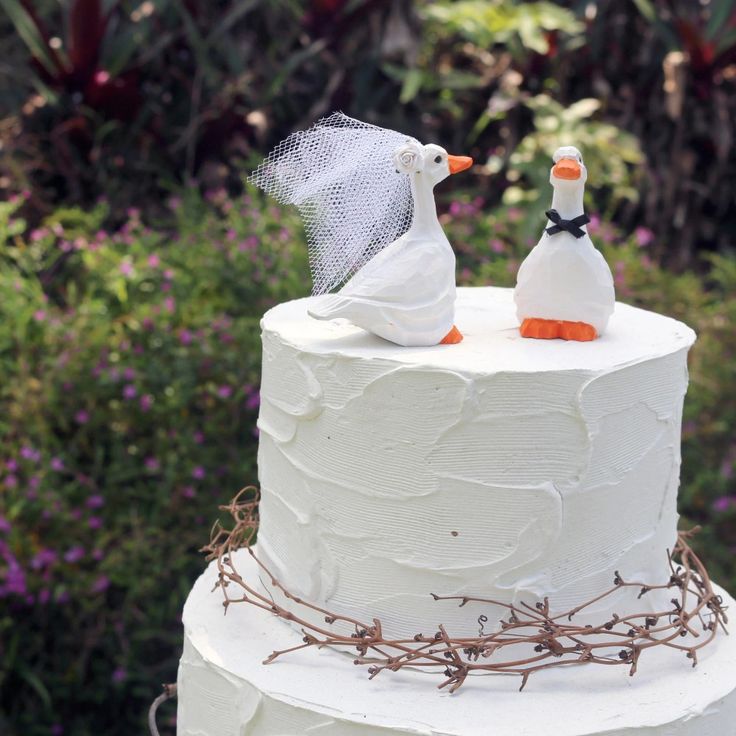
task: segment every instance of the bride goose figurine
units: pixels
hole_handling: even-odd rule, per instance
[[[554,153],[550,181],[554,191],[551,209],[546,212],[548,223],[538,243],[519,268],[514,296],[522,337],[546,339],[559,338],[567,340],[592,341],[604,333],[615,304],[615,294],[612,274],[604,258],[591,241],[585,226],[589,221],[583,210],[583,196],[587,173],[581,154],[574,146],[564,146]]]
[[[455,256],[437,218],[433,192],[434,186],[450,175],[471,167],[471,157],[449,155],[444,148],[433,144],[423,145],[414,139],[334,113],[309,130],[295,134],[278,146],[251,179],[284,202],[296,203],[306,223],[315,294],[321,295],[309,305],[308,314],[319,320],[345,319],[373,334],[402,346],[425,346],[459,343],[463,336],[454,324],[455,297]],[[337,294],[323,293],[344,282]],[[297,186],[290,186],[295,178],[300,180]]]

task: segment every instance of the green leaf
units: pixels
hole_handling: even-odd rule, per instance
[[[399,99],[400,103],[405,104],[414,99],[421,88],[422,85],[423,75],[422,71],[416,68],[411,68],[405,75]]]
[[[25,43],[31,53],[43,66],[49,74],[56,75],[59,70],[38,28],[32,18],[17,0],[0,0],[0,4],[10,19],[16,31]]]
[[[708,5],[710,12],[710,16],[706,26],[705,35],[708,40],[712,40],[718,36],[722,31],[727,30],[727,26],[736,5],[736,0],[712,0]]]

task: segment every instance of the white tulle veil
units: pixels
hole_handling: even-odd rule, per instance
[[[392,155],[397,147],[414,140],[400,133],[368,124],[335,112],[307,130],[294,133],[278,144],[248,179],[282,203],[296,205],[304,221],[308,244],[314,294],[325,293],[342,284],[377,253],[408,230],[412,222],[413,204],[409,176],[396,170]]]

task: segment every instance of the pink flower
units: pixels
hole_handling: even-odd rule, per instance
[[[232,387],[227,385],[222,385],[217,389],[217,393],[219,397],[225,399],[229,398],[232,394]]]
[[[144,394],[140,399],[140,404],[141,410],[145,412],[151,409],[154,402],[154,397],[150,394]]]
[[[170,281],[173,280],[174,276],[174,271],[171,269],[165,269],[163,273],[164,278]]]
[[[201,466],[195,466],[192,472],[192,477],[198,480],[203,479],[206,475],[205,469]]]
[[[160,466],[160,461],[156,458],[151,456],[145,459],[144,464],[147,469],[151,471],[155,471],[159,470]]]
[[[205,436],[203,432],[202,432],[198,430],[192,434],[193,439],[196,444],[201,444],[205,441]]]
[[[15,459],[11,459],[5,462],[6,469],[12,472],[15,472],[18,468],[19,467],[17,462]]]
[[[641,226],[636,228],[634,233],[637,244],[640,247],[645,247],[652,243],[654,239],[654,233],[649,229]]]
[[[62,459],[58,457],[51,458],[50,465],[51,469],[56,472],[60,472],[64,470],[64,463]]]
[[[164,307],[169,313],[173,313],[175,311],[176,303],[175,299],[171,296],[164,297]]]
[[[18,480],[16,476],[10,473],[5,479],[5,484],[7,488],[16,488],[18,484]]]
[[[505,246],[503,242],[496,238],[491,240],[490,245],[491,250],[495,253],[501,253],[505,251]]]
[[[186,345],[191,344],[193,337],[190,331],[186,329],[179,330],[179,340],[181,344]]]
[[[131,384],[129,384],[124,387],[123,392],[123,397],[128,400],[135,398],[137,394],[137,390],[135,386]]]
[[[104,499],[101,495],[97,494],[93,494],[88,497],[86,501],[86,506],[89,508],[101,508],[104,504]]]
[[[167,203],[169,207],[172,211],[176,211],[181,207],[182,203],[182,198],[178,196],[172,196],[168,199]]]
[[[46,312],[43,310],[39,309],[34,312],[34,320],[38,322],[43,322],[46,318]]]
[[[121,263],[120,268],[120,272],[125,276],[132,276],[134,270],[133,266],[131,262],[126,260]]]
[[[160,257],[156,254],[151,254],[147,260],[149,267],[153,268],[157,268],[160,264]]]
[[[90,415],[86,410],[79,410],[75,415],[75,421],[79,424],[85,424],[89,421]]]
[[[589,233],[595,233],[600,230],[601,222],[600,217],[596,214],[590,215],[590,221],[587,227]]]

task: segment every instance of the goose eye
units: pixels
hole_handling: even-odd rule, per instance
[[[436,163],[440,163],[442,159],[441,155],[437,155],[434,159],[435,164]]]

